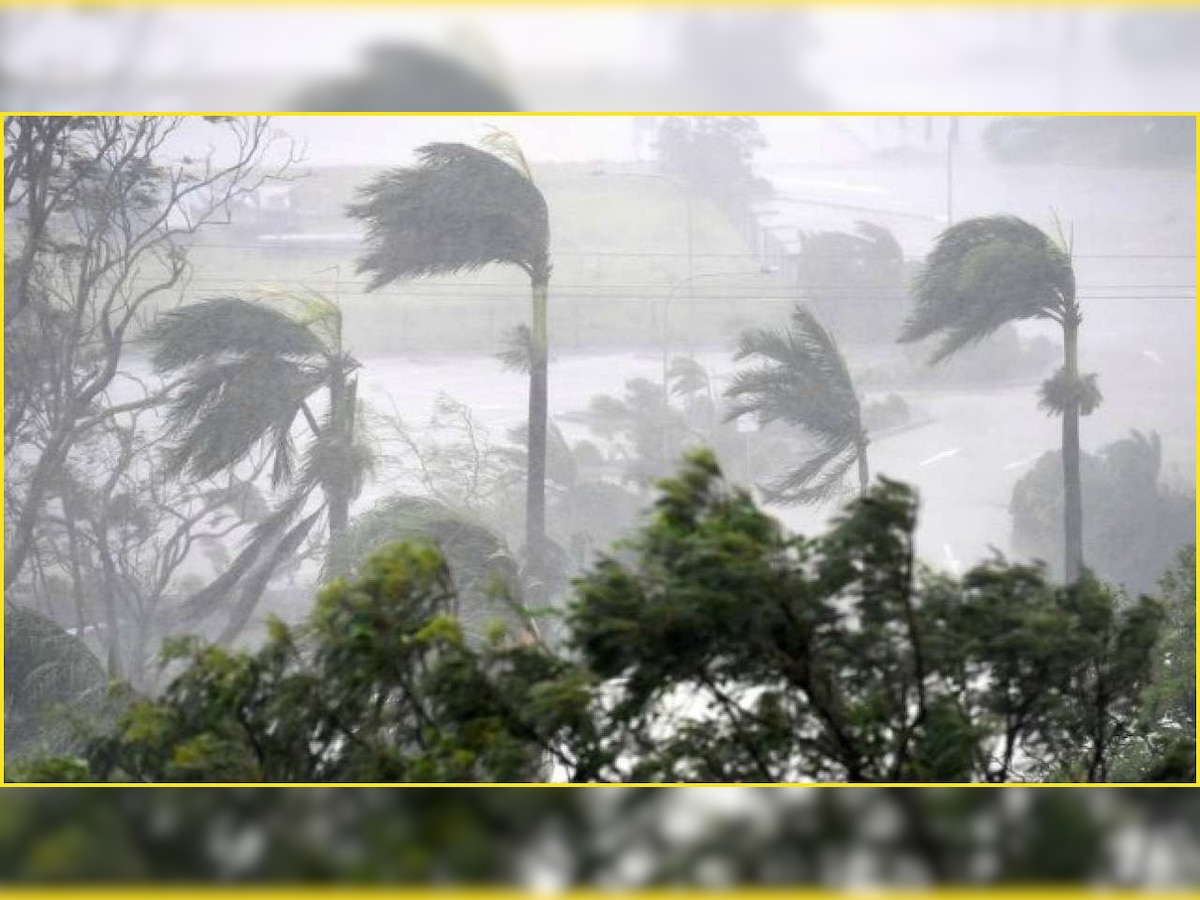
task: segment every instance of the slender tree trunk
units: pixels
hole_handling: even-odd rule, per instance
[[[69,440],[69,429],[61,428],[52,438],[35,465],[29,484],[29,489],[24,499],[12,536],[5,541],[4,575],[4,589],[8,588],[15,583],[22,570],[32,548],[34,532],[42,511],[42,507],[53,478],[59,473],[67,455]]]
[[[119,582],[114,563],[109,552],[107,538],[108,529],[107,522],[102,519],[97,525],[97,543],[101,565],[100,585],[107,629],[106,639],[107,649],[107,674],[110,679],[121,679],[125,673],[122,661],[120,621],[118,602]]]
[[[1072,584],[1079,580],[1083,564],[1082,510],[1079,437],[1080,411],[1078,400],[1071,399],[1063,410],[1062,431],[1062,456],[1064,483],[1064,567],[1066,583]],[[1072,304],[1064,321],[1064,372],[1069,384],[1078,381],[1078,339],[1079,317]]]
[[[858,474],[860,489],[860,496],[865,496],[869,488],[870,482],[870,476],[867,452],[867,442],[864,440],[858,442],[856,450],[857,456]]]
[[[531,574],[537,581],[544,577],[545,509],[545,475],[548,399],[548,355],[547,322],[548,276],[538,274],[532,281],[533,318],[532,323],[530,388],[529,395],[526,518],[526,550]]]
[[[351,488],[351,452],[353,445],[354,411],[356,382],[347,385],[344,373],[339,366],[334,369],[330,382],[330,430],[340,458],[336,467],[333,480],[324,485],[328,507],[330,539],[335,538],[344,532],[348,524]]]

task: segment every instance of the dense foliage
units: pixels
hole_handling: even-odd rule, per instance
[[[909,488],[883,478],[817,539],[788,535],[741,490],[726,485],[711,454],[698,452],[675,478],[662,482],[653,514],[618,559],[605,557],[576,582],[568,651],[560,653],[497,625],[482,643],[467,642],[455,617],[456,590],[439,555],[429,546],[397,544],[376,555],[354,578],[324,588],[305,627],[275,626],[263,649],[245,654],[193,643],[177,648],[188,664],[161,697],[136,701],[113,731],[93,738],[80,758],[39,760],[20,773],[27,780],[238,781],[519,781],[694,782],[1107,780],[1114,760],[1156,725],[1140,716],[1140,699],[1154,675],[1164,612],[1156,600],[1123,601],[1091,579],[1067,588],[1050,585],[1042,569],[993,560],[957,581],[916,567],[912,549],[918,502]]]
[[[1083,453],[1081,464],[1085,521],[1084,544],[1085,558],[1098,578],[1133,592],[1154,592],[1160,577],[1181,547],[1195,542],[1195,496],[1174,490],[1162,482],[1162,450],[1159,435],[1136,433],[1101,447],[1095,454]],[[1062,512],[1063,498],[1060,454],[1052,452],[1044,454],[1013,487],[1010,507],[1013,552],[1020,557],[1044,559],[1055,576],[1062,572]]]

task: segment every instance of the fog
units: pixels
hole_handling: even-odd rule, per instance
[[[0,20],[4,51],[0,79],[7,109],[410,111],[561,110],[993,111],[1153,111],[1196,107],[1198,27],[1197,11],[1181,7],[1126,9],[1105,4],[853,6],[815,3],[796,9],[706,5],[699,9],[581,4],[564,9],[517,5],[293,6],[148,9],[129,5],[70,7],[12,6]]]
[[[152,694],[166,683],[152,661],[163,638],[188,631],[246,648],[262,640],[268,615],[301,622],[321,582],[356,571],[369,548],[397,530],[379,517],[396,498],[417,498],[485,529],[495,553],[531,567],[526,496],[531,344],[531,272],[548,272],[545,531],[563,587],[545,600],[563,606],[568,583],[646,520],[659,480],[673,473],[689,449],[712,446],[725,474],[793,532],[818,536],[861,491],[852,463],[814,498],[780,489],[781,480],[820,451],[824,437],[792,420],[735,411],[735,379],[762,359],[734,357],[744,334],[794,327],[793,309],[806,308],[834,339],[853,385],[870,474],[913,485],[920,499],[915,552],[928,568],[957,576],[995,555],[1048,562],[1053,579],[1062,581],[1061,418],[1039,408],[1039,389],[1063,364],[1063,328],[1046,317],[1019,316],[937,366],[930,362],[940,338],[899,342],[914,309],[914,279],[946,228],[977,217],[1018,216],[1062,244],[1070,258],[1079,310],[1078,370],[1095,374],[1103,402],[1081,421],[1085,564],[1129,594],[1152,591],[1181,546],[1194,542],[1195,402],[1195,130],[1189,118],[1012,120],[994,116],[748,117],[732,121],[625,116],[504,116],[275,117],[248,156],[244,123],[185,122],[165,138],[155,160],[210,184],[177,202],[166,225],[168,241],[132,264],[100,270],[118,303],[86,313],[74,356],[51,368],[35,350],[60,320],[47,313],[38,330],[6,318],[6,393],[6,603],[34,610],[85,642],[107,673]],[[549,259],[381,279],[366,260],[372,235],[348,209],[382,171],[422,164],[418,149],[433,141],[504,150],[545,199]],[[177,340],[174,369],[155,331],[175,313],[214,299],[251,301],[288,314],[352,361],[326,393],[319,373],[302,405],[283,395],[283,368],[222,388],[243,411],[200,427],[172,399],[217,332]],[[254,533],[278,527],[238,590],[196,619],[197,598],[237,566]],[[358,455],[323,474],[309,427],[342,429]],[[50,252],[33,275],[51,306],[82,272]],[[48,228],[60,238],[99,227],[85,205],[58,211]],[[29,200],[6,204],[6,260],[21,254]],[[224,339],[257,347],[246,359],[267,359],[247,319]],[[338,514],[333,482],[339,483],[352,542],[337,549]],[[64,396],[98,384],[65,426]],[[1122,481],[1127,457],[1149,473],[1149,485]],[[38,489],[46,459],[57,453],[61,471]],[[122,498],[145,517],[123,520],[113,504]],[[429,250],[452,256],[476,238],[462,232],[461,243]],[[265,429],[236,452],[238,430]]]

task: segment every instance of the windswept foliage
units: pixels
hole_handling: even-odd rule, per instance
[[[1159,579],[1181,547],[1195,542],[1195,495],[1173,489],[1162,478],[1162,443],[1158,434],[1136,432],[1081,456],[1085,516],[1089,524],[1083,545],[1096,577],[1133,593],[1154,593]],[[1012,552],[1023,558],[1044,559],[1056,577],[1063,571],[1061,454],[1048,451],[1013,486],[1009,507]]]
[[[188,665],[160,698],[135,703],[111,732],[90,740],[79,760],[37,760],[20,774],[26,780],[457,781],[695,782],[1106,781],[1132,742],[1167,734],[1144,718],[1140,702],[1155,670],[1164,610],[1154,599],[1123,602],[1091,579],[1064,588],[1050,585],[1041,569],[993,560],[957,580],[918,569],[912,550],[918,503],[909,487],[884,479],[846,509],[827,534],[812,539],[791,535],[756,506],[748,492],[725,484],[712,453],[698,451],[662,489],[651,517],[618,557],[604,557],[576,583],[567,654],[521,639],[498,624],[480,641],[467,641],[453,613],[458,602],[447,566],[432,546],[394,545],[322,591],[308,623],[296,632],[276,623],[265,646],[252,655],[192,644],[181,648]],[[1189,776],[1164,758],[1142,759],[1136,775]]]
[[[473,640],[482,640],[490,624],[500,619],[515,630],[533,624],[523,605],[519,567],[502,536],[469,515],[430,498],[400,495],[386,499],[352,522],[349,528],[331,544],[325,563],[325,579],[350,577],[371,560],[377,548],[398,542],[427,543],[435,548],[445,561],[456,597],[454,612],[466,635]]]
[[[1062,234],[1057,241],[1032,224],[1012,216],[999,215],[967,219],[943,231],[913,284],[915,309],[901,333],[900,342],[914,342],[940,333],[944,338],[931,359],[933,365],[989,336],[1007,323],[1023,319],[1042,318],[1056,322],[1063,330],[1063,367],[1042,385],[1038,399],[1042,410],[1062,418],[1063,505],[1065,578],[1072,582],[1082,577],[1084,564],[1083,507],[1080,467],[1080,418],[1093,412],[1102,401],[1095,375],[1079,372],[1078,343],[1082,315],[1077,299],[1070,244]]]
[[[855,222],[853,231],[804,231],[800,233],[797,260],[797,286],[804,302],[845,339],[851,341],[889,341],[905,315],[908,303],[908,269],[900,243],[888,229],[871,222]]]
[[[343,525],[349,502],[360,492],[372,457],[355,425],[357,380],[350,377],[360,364],[341,347],[341,313],[336,304],[313,292],[302,295],[267,293],[253,301],[235,297],[210,298],[163,314],[149,334],[155,366],[162,372],[183,376],[183,383],[169,404],[168,421],[176,436],[172,457],[175,470],[201,479],[241,464],[257,447],[263,447],[271,464],[272,485],[293,487],[299,496],[321,487],[331,505],[331,531]],[[302,453],[295,448],[294,430],[303,421],[312,438]],[[327,409],[321,421],[310,406],[318,395],[324,396]]]
[[[362,187],[359,201],[349,207],[349,214],[367,224],[367,247],[358,264],[358,272],[370,274],[368,290],[375,290],[397,280],[475,270],[492,263],[516,265],[532,277],[548,274],[549,230],[546,201],[526,174],[494,153],[457,143],[430,143],[418,149],[416,166],[392,169]]]
[[[11,761],[34,751],[63,752],[76,749],[76,740],[71,728],[61,717],[68,714],[81,715],[100,706],[107,680],[104,667],[80,637],[68,633],[48,618],[28,608],[6,603],[4,613],[4,747],[6,760]]]
[[[359,260],[358,272],[370,274],[368,290],[375,290],[398,280],[476,270],[492,263],[517,266],[531,278],[532,320],[527,339],[518,331],[516,345],[502,358],[507,366],[523,366],[521,354],[526,344],[530,377],[526,493],[526,556],[539,581],[547,550],[545,531],[545,476],[548,406],[548,342],[547,333],[550,232],[547,206],[517,141],[509,132],[495,131],[484,139],[485,150],[456,143],[431,143],[418,149],[416,165],[389,170],[361,188],[359,201],[348,208],[349,215],[367,223],[366,250]]]
[[[1049,318],[1061,323],[1069,307],[1074,304],[1075,286],[1073,271],[1068,253],[1037,227],[1013,216],[991,216],[966,220],[943,231],[913,283],[914,311],[901,332],[901,342],[920,341],[941,332],[945,337],[930,361],[936,363],[970,345],[979,342],[1008,321],[1032,318]]]
[[[726,419],[753,414],[761,426],[780,421],[801,430],[816,443],[816,452],[806,461],[765,488],[771,501],[787,503],[815,503],[830,499],[842,491],[845,478],[852,468],[858,466],[861,491],[866,491],[868,476],[866,455],[867,437],[860,404],[848,367],[834,339],[809,310],[797,304],[792,314],[792,326],[785,330],[756,329],[742,334],[735,359],[740,360],[754,359],[759,365],[739,370],[726,392],[732,403]]]

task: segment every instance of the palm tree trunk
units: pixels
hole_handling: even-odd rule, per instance
[[[858,475],[860,487],[860,496],[865,496],[869,488],[870,482],[870,476],[867,453],[867,445],[866,441],[860,441],[857,445],[856,454],[857,452]]]
[[[535,275],[532,281],[533,316],[531,342],[531,363],[528,425],[528,456],[526,512],[526,548],[531,576],[539,581],[543,576],[545,528],[545,469],[547,442],[548,387],[547,319],[548,275]]]
[[[323,485],[328,507],[330,539],[335,538],[344,532],[348,524],[350,499],[350,477],[349,468],[352,463],[350,457],[353,444],[354,384],[348,385],[340,365],[335,368],[330,380],[330,428],[337,446],[344,456],[344,465],[337,468],[334,480]]]
[[[1064,567],[1066,584],[1073,584],[1080,578],[1083,565],[1082,515],[1079,430],[1080,412],[1078,400],[1072,397],[1063,412],[1062,429],[1062,455],[1064,482]],[[1070,385],[1078,381],[1078,337],[1079,319],[1074,310],[1069,310],[1064,320],[1064,372]]]

